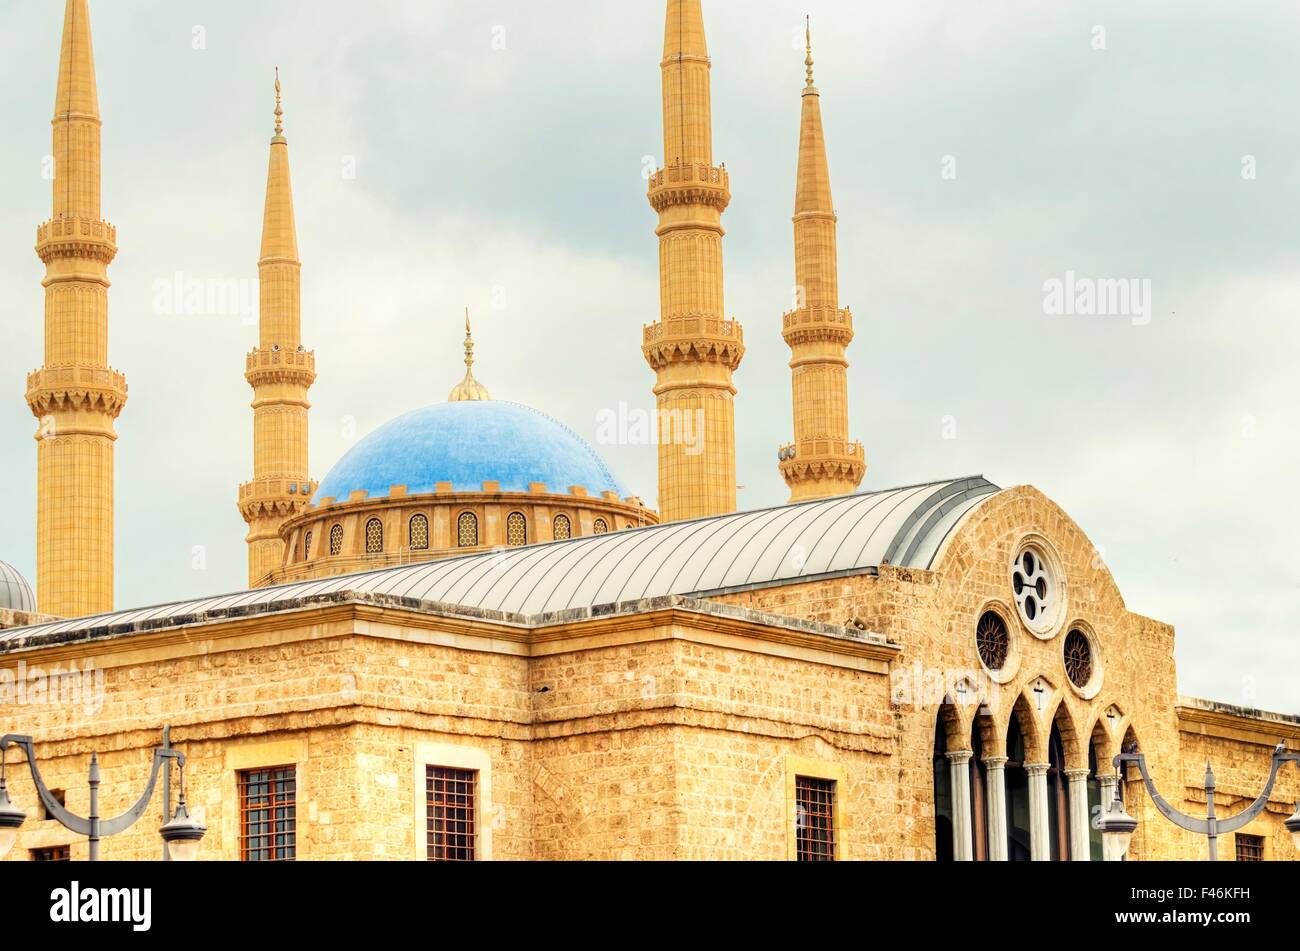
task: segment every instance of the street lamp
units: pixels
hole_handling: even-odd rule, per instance
[[[180,769],[180,786],[178,804],[175,816],[160,828],[160,833],[166,845],[169,857],[174,861],[194,861],[197,855],[199,844],[206,831],[206,826],[191,818],[186,807],[183,767],[183,763]]]
[[[1230,833],[1244,827],[1265,809],[1281,766],[1292,761],[1300,768],[1300,752],[1287,751],[1281,741],[1273,751],[1270,775],[1263,791],[1253,803],[1241,812],[1229,818],[1220,820],[1215,813],[1215,776],[1207,761],[1205,784],[1208,815],[1203,819],[1186,815],[1173,807],[1158,793],[1148,771],[1144,755],[1134,750],[1118,754],[1113,760],[1118,776],[1115,788],[1115,797],[1101,823],[1106,860],[1119,861],[1127,854],[1137,823],[1126,811],[1120,797],[1123,763],[1136,763],[1151,799],[1159,812],[1180,828],[1206,836],[1208,841],[1208,856],[1211,861],[1217,860],[1217,839],[1219,835]],[[1296,811],[1284,823],[1296,847],[1300,851],[1300,802]]]
[[[163,730],[163,745],[154,750],[151,774],[145,791],[135,805],[118,817],[106,820],[99,816],[99,799],[100,771],[97,755],[92,753],[88,776],[90,805],[89,816],[84,819],[68,811],[54,796],[42,780],[36,761],[33,739],[29,736],[11,735],[0,737],[0,859],[8,853],[15,843],[18,831],[26,819],[26,813],[12,804],[9,798],[5,779],[6,753],[11,745],[24,750],[35,788],[47,815],[71,831],[89,838],[89,859],[98,860],[100,839],[118,834],[130,828],[140,819],[152,798],[160,770],[164,773],[164,819],[168,817],[171,763],[175,760],[181,771],[181,791],[176,815],[161,827],[160,832],[166,845],[165,859],[192,860],[207,828],[190,817],[185,805],[183,777],[184,754],[170,746],[170,726]]]

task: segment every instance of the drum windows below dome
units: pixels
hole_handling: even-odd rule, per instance
[[[478,520],[476,514],[466,511],[459,516],[457,524],[457,541],[458,547],[465,548],[477,547],[479,543],[478,536]]]
[[[384,552],[384,532],[382,523],[378,518],[368,520],[366,527],[366,554],[375,554]]]
[[[409,548],[414,551],[426,551],[430,548],[429,525],[428,518],[422,514],[417,514],[410,519],[408,531]]]
[[[515,512],[508,515],[506,530],[506,544],[511,547],[520,547],[527,545],[527,522],[525,516],[519,512]]]

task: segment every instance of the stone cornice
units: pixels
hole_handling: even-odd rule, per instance
[[[1274,747],[1281,740],[1300,740],[1300,718],[1187,697],[1180,697],[1175,710],[1180,731]]]
[[[303,599],[285,606],[251,605],[215,611],[206,616],[181,616],[0,641],[0,658],[47,664],[92,657],[102,666],[115,666],[114,656],[132,664],[131,655],[164,653],[176,657],[202,652],[253,648],[260,644],[354,636],[390,638],[526,657],[595,649],[656,640],[681,639],[835,665],[883,672],[901,649],[877,634],[851,632],[829,625],[677,596],[532,618],[346,591]]]

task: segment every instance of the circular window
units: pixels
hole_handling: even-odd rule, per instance
[[[977,646],[981,661],[992,671],[1000,671],[1006,664],[1010,647],[1010,640],[1006,624],[1000,615],[993,611],[986,611],[979,619],[976,632]]]
[[[1080,689],[1086,688],[1092,680],[1094,672],[1092,645],[1088,637],[1078,629],[1069,631],[1064,643],[1064,662],[1067,675],[1072,683]]]
[[[1049,638],[1056,633],[1063,618],[1065,603],[1065,593],[1059,561],[1052,550],[1043,542],[1036,540],[1023,543],[1011,565],[1011,579],[1014,596],[1022,620],[1038,637]]]

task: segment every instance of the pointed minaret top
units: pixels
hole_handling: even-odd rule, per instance
[[[819,92],[813,82],[810,27],[806,62],[807,76],[803,97],[796,198],[796,213],[818,212],[832,214],[833,210],[827,152],[821,113]]]
[[[708,53],[701,0],[668,0],[665,34],[664,60],[670,60],[680,57],[708,57]]]
[[[71,116],[99,118],[99,114],[92,42],[87,0],[67,0],[65,14],[54,117],[56,121]]]
[[[465,359],[466,373],[464,378],[451,392],[448,398],[448,402],[482,401],[490,401],[491,397],[487,389],[474,378],[472,370],[474,363],[474,345],[468,308],[466,308],[465,319],[466,336],[465,341]]]
[[[276,133],[271,142],[261,253],[262,259],[280,259],[297,262],[298,254],[293,197],[287,141],[282,133],[281,87],[277,67],[276,76]]]

